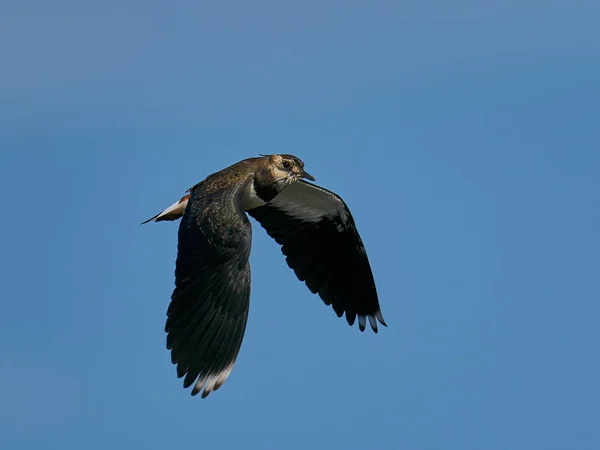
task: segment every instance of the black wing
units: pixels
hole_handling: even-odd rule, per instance
[[[171,350],[172,363],[177,364],[178,377],[184,377],[184,389],[194,384],[192,396],[203,390],[203,398],[221,386],[229,375],[240,349],[247,321],[250,291],[250,276],[249,257],[251,245],[251,226],[247,217],[238,205],[240,187],[207,196],[201,183],[193,191],[179,228],[176,270],[176,285],[168,310],[165,330],[167,334],[167,348]]]
[[[360,330],[364,331],[367,317],[373,330],[377,333],[377,321],[386,325],[381,313],[373,276],[366,252],[350,212],[343,200],[335,194],[311,183],[300,181],[288,186],[268,204],[246,211],[258,221],[272,238],[281,245],[289,267],[293,269],[299,280],[304,282],[311,292],[317,293],[327,305],[331,305],[339,318],[345,313],[348,324],[353,325],[357,316]]]

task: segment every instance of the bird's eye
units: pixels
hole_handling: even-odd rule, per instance
[[[288,169],[290,169],[292,166],[290,162],[288,161],[284,161],[282,164],[283,168]]]

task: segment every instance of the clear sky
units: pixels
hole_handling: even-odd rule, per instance
[[[22,1],[2,5],[0,16],[0,270],[2,286],[0,385],[0,449],[334,449],[600,449],[599,273],[600,7],[597,1],[457,1],[180,1]],[[279,152],[297,154],[318,183],[340,194],[351,208],[369,254],[388,328],[375,335],[349,327],[294,277],[275,243],[255,224],[252,257],[253,286],[249,323],[240,355],[228,382],[205,401],[184,391],[165,348],[165,314],[173,286],[177,223],[139,225],[209,174],[246,157]]]

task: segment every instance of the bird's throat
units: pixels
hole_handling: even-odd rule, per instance
[[[252,188],[257,197],[265,203],[270,202],[281,190],[281,189],[277,182],[260,182],[255,178],[251,184]]]

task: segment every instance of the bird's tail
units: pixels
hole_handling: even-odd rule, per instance
[[[167,208],[158,214],[147,220],[141,223],[145,224],[152,221],[156,222],[161,221],[173,221],[181,218],[183,215],[190,197],[190,194],[187,194]]]

